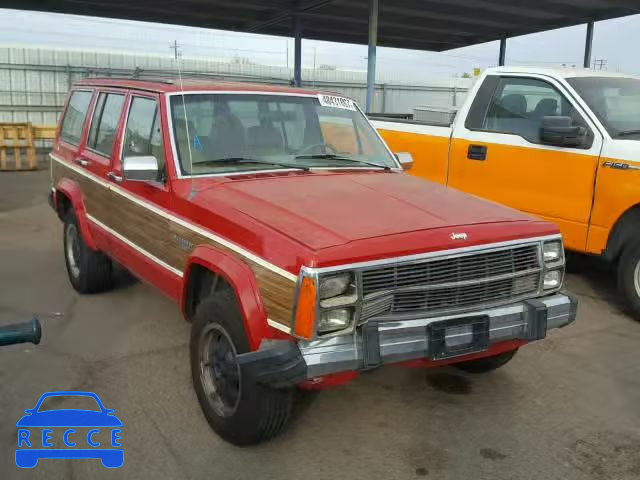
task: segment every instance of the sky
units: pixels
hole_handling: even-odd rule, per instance
[[[37,46],[51,48],[78,48],[147,53],[174,55],[169,45],[176,40],[183,56],[228,59],[239,57],[261,64],[293,67],[293,40],[288,38],[151,23],[57,14],[0,9],[0,45]],[[379,47],[377,51],[377,67],[376,76],[378,81],[418,81],[429,78],[458,76],[476,67],[483,68],[497,64],[498,42],[491,42],[439,53]],[[582,65],[586,25],[577,26],[508,39],[506,63],[510,65],[536,64],[549,66]],[[640,15],[595,23],[592,59],[603,59],[607,70],[639,74],[640,70],[640,56],[632,52],[640,37]],[[303,66],[307,68],[329,64],[343,70],[366,71],[367,46],[303,40]]]

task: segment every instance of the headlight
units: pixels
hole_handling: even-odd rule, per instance
[[[353,316],[353,309],[347,308],[338,308],[336,309],[328,310],[321,312],[317,330],[318,334],[325,334],[344,330],[350,326]]]
[[[293,331],[296,336],[310,340],[318,336],[350,334],[355,326],[357,316],[356,314],[358,298],[355,273],[351,272],[321,274],[316,276],[303,274],[298,294]]]
[[[341,274],[322,277],[320,280],[319,291],[319,298],[322,300],[340,295],[346,292],[349,288],[353,279],[351,273],[343,273]]]
[[[562,283],[562,271],[558,270],[552,270],[546,272],[544,276],[544,290],[559,288]]]
[[[543,245],[543,259],[545,263],[554,263],[563,260],[564,254],[562,242],[558,240],[546,242]]]

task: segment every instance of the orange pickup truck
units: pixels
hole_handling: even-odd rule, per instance
[[[502,67],[487,70],[475,84],[451,125],[437,125],[402,120],[380,119],[372,122],[392,150],[410,152],[414,160],[412,174],[528,212],[556,223],[563,234],[566,249],[601,256],[617,265],[619,288],[636,319],[640,320],[640,78],[591,70],[518,67]]]

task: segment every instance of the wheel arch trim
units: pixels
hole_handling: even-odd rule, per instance
[[[608,238],[606,247],[605,258],[612,260],[618,259],[628,241],[636,236],[640,238],[640,203],[632,206],[623,212],[614,223]]]
[[[240,261],[237,257],[208,245],[200,245],[195,247],[188,259],[184,270],[181,300],[181,309],[185,318],[189,318],[188,312],[189,308],[188,304],[190,292],[190,281],[197,265],[221,277],[230,285],[233,290],[241,312],[246,333],[252,350],[256,350],[264,338],[274,338],[272,329],[268,326],[273,326],[273,322],[269,322],[266,310],[261,297],[257,280],[253,271],[245,262]]]
[[[62,178],[57,184],[55,188],[55,203],[59,213],[60,194],[64,195],[70,202],[82,234],[83,239],[88,247],[93,250],[98,250],[90,228],[86,208],[84,202],[84,197],[80,186],[75,182],[67,178]]]

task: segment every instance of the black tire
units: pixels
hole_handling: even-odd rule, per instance
[[[64,216],[63,243],[63,252],[69,280],[76,291],[84,294],[101,292],[110,289],[113,283],[112,264],[109,258],[100,252],[92,250],[86,245],[73,210],[69,209]]]
[[[618,264],[617,275],[618,273],[618,289],[632,315],[636,320],[640,321],[640,244],[634,243],[626,247],[623,251]]]
[[[518,350],[516,349],[493,356],[470,361],[457,363],[452,366],[467,372],[476,374],[489,372],[501,367],[508,363],[515,355]]]
[[[230,360],[233,355],[249,352],[249,343],[245,332],[241,315],[235,296],[230,289],[224,289],[203,300],[197,308],[193,319],[190,343],[190,359],[193,383],[199,403],[206,418],[213,430],[225,440],[235,445],[246,445],[255,444],[272,438],[281,432],[290,418],[293,400],[293,388],[275,389],[256,383],[239,369],[236,362]],[[232,356],[229,349],[225,347],[224,367],[216,369],[216,361],[220,363],[220,357],[215,354],[230,342],[235,351]],[[209,336],[218,336],[215,347],[207,343]],[[228,385],[237,385],[237,389],[228,389]],[[233,391],[226,394],[216,392],[224,392]]]

